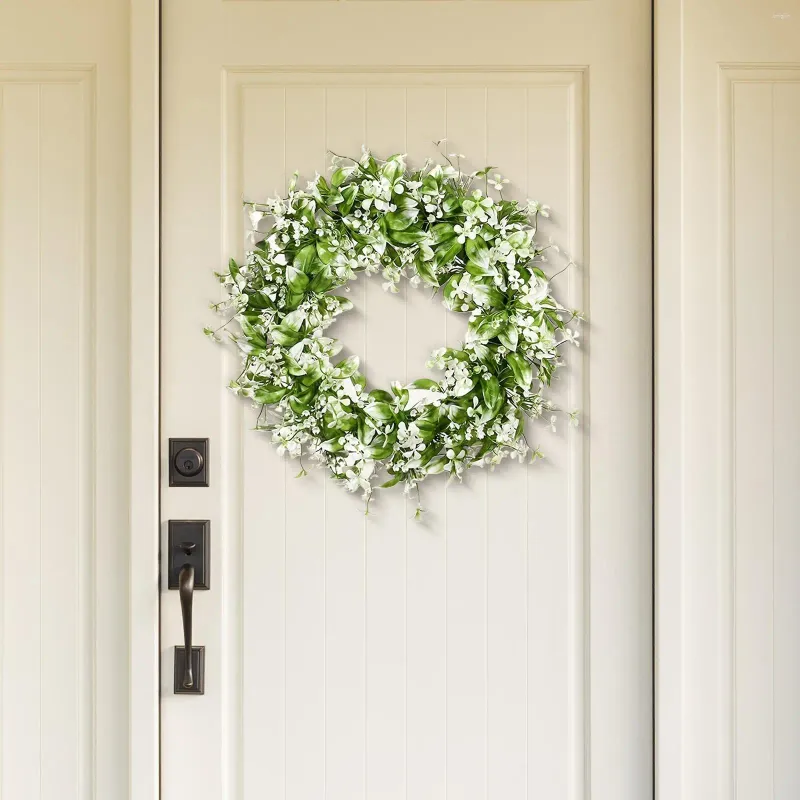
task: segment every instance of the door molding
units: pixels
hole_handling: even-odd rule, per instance
[[[159,796],[159,647],[159,549],[160,415],[159,392],[160,175],[160,0],[130,0],[130,301],[131,305],[130,368],[131,515],[130,520],[130,800],[156,800]]]
[[[682,409],[680,402],[669,403],[667,397],[681,397],[682,375],[682,251],[683,245],[681,168],[683,157],[682,105],[683,0],[654,0],[654,80],[653,93],[654,115],[654,279],[654,417],[654,613],[655,793],[661,799],[683,797],[683,654],[681,645],[683,626],[683,538],[681,473],[683,456]],[[661,236],[660,231],[670,231],[670,236]]]

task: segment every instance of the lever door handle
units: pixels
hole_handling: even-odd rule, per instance
[[[193,603],[195,591],[209,590],[209,541],[210,523],[206,520],[170,520],[168,536],[168,588],[179,590],[183,633],[183,646],[175,645],[173,665],[173,690],[175,694],[203,695],[205,680],[205,650],[203,646],[193,645]]]
[[[194,678],[192,668],[192,622],[193,598],[195,579],[195,567],[188,564],[183,566],[179,574],[179,592],[183,625],[184,643],[184,672],[182,680],[183,689],[192,689],[194,685]]]

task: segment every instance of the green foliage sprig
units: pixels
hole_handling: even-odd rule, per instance
[[[551,294],[550,281],[543,268],[546,249],[535,241],[538,217],[548,215],[548,208],[530,200],[525,208],[501,196],[506,179],[490,175],[491,167],[467,175],[448,158],[445,165],[427,162],[421,170],[408,171],[403,154],[380,161],[367,151],[357,160],[334,157],[334,170],[328,179],[319,175],[300,191],[295,173],[286,196],[246,205],[256,237],[243,265],[232,260],[220,277],[228,298],[214,307],[237,323],[240,331],[231,335],[241,353],[244,369],[229,387],[262,408],[258,428],[271,431],[279,452],[299,457],[304,452],[323,464],[351,491],[362,489],[367,500],[383,471],[383,488],[403,482],[408,493],[427,476],[444,472],[459,478],[469,466],[499,463],[505,457],[524,459],[529,451],[524,432],[524,418],[548,415],[554,428],[557,410],[543,393],[560,365],[559,346],[566,342],[578,344],[579,312],[566,310]],[[362,273],[383,275],[385,290],[396,292],[401,278],[440,291],[446,308],[468,316],[468,331],[461,347],[434,350],[428,365],[444,373],[439,381],[424,379],[368,391],[356,356],[335,362],[342,345],[325,332],[338,316],[352,308],[351,300],[337,292]],[[489,183],[500,197],[489,196]],[[265,218],[269,229],[258,232]]]

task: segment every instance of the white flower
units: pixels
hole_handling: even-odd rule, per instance
[[[528,204],[527,208],[528,214],[535,215],[533,214],[538,214],[546,218],[550,216],[550,207],[534,200],[528,200]]]
[[[555,433],[557,431],[556,424],[557,420],[557,416],[555,415],[551,415],[548,427],[549,427],[551,431]]]
[[[494,179],[489,178],[487,182],[497,190],[502,192],[503,186],[509,183],[508,179],[499,174],[495,174]]]
[[[569,413],[569,424],[573,427],[578,427],[579,423],[579,410],[574,410]]]
[[[254,206],[251,206],[249,213],[250,222],[253,228],[257,228],[260,222],[263,218],[265,216],[264,212],[258,209]]]

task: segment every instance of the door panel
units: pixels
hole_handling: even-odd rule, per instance
[[[642,798],[650,793],[649,255],[649,181],[648,16],[643,3],[537,4],[295,3],[194,3],[164,4],[163,436],[210,436],[212,486],[205,490],[163,489],[163,517],[212,519],[212,588],[195,599],[195,640],[207,648],[206,694],[202,697],[172,695],[172,648],[181,638],[177,596],[163,593],[162,789],[167,800],[191,789],[200,797],[509,797]],[[361,498],[349,495],[316,470],[297,480],[298,462],[282,462],[266,436],[252,430],[256,415],[222,388],[238,371],[235,353],[211,346],[200,333],[217,290],[210,272],[231,254],[242,256],[245,232],[240,201],[282,193],[294,168],[304,177],[326,170],[328,151],[356,155],[365,143],[379,155],[406,151],[412,164],[439,155],[432,142],[445,136],[473,169],[491,162],[512,179],[514,196],[547,201],[555,214],[543,228],[582,265],[556,281],[561,299],[591,315],[591,358],[576,351],[556,394],[565,407],[582,409],[589,424],[552,435],[533,425],[529,432],[549,456],[544,465],[507,464],[491,474],[477,469],[459,486],[431,480],[422,487],[423,521],[413,521],[417,498],[379,492],[366,518]],[[466,323],[417,289],[386,297],[378,280],[360,279],[351,289],[356,309],[333,329],[348,350],[366,358],[366,378],[375,386],[422,377],[430,350],[461,339]],[[508,43],[476,53],[430,34],[438,27],[467,42],[484,29],[500,32]],[[592,25],[617,36],[601,12],[624,14],[642,41],[596,43]],[[390,46],[374,32],[396,30],[402,46]],[[619,304],[635,308],[633,327],[618,318]],[[183,750],[188,749],[201,768],[187,775]]]
[[[659,378],[659,584],[659,730],[662,794],[700,800],[790,798],[800,793],[800,694],[797,687],[800,647],[796,617],[800,555],[798,532],[799,428],[795,419],[800,375],[797,356],[797,216],[800,211],[800,159],[797,146],[800,125],[800,1],[788,0],[777,7],[755,1],[734,4],[716,0],[680,4],[665,2],[658,35],[663,39],[659,103],[664,126],[659,138],[659,229],[672,232],[659,240],[660,373]]]
[[[129,448],[129,162],[127,119],[129,78],[127,69],[128,5],[120,1],[67,4],[50,0],[7,0],[0,5],[0,797],[42,800],[127,796],[133,741],[129,726],[129,635],[128,574],[130,489],[127,456]]]

